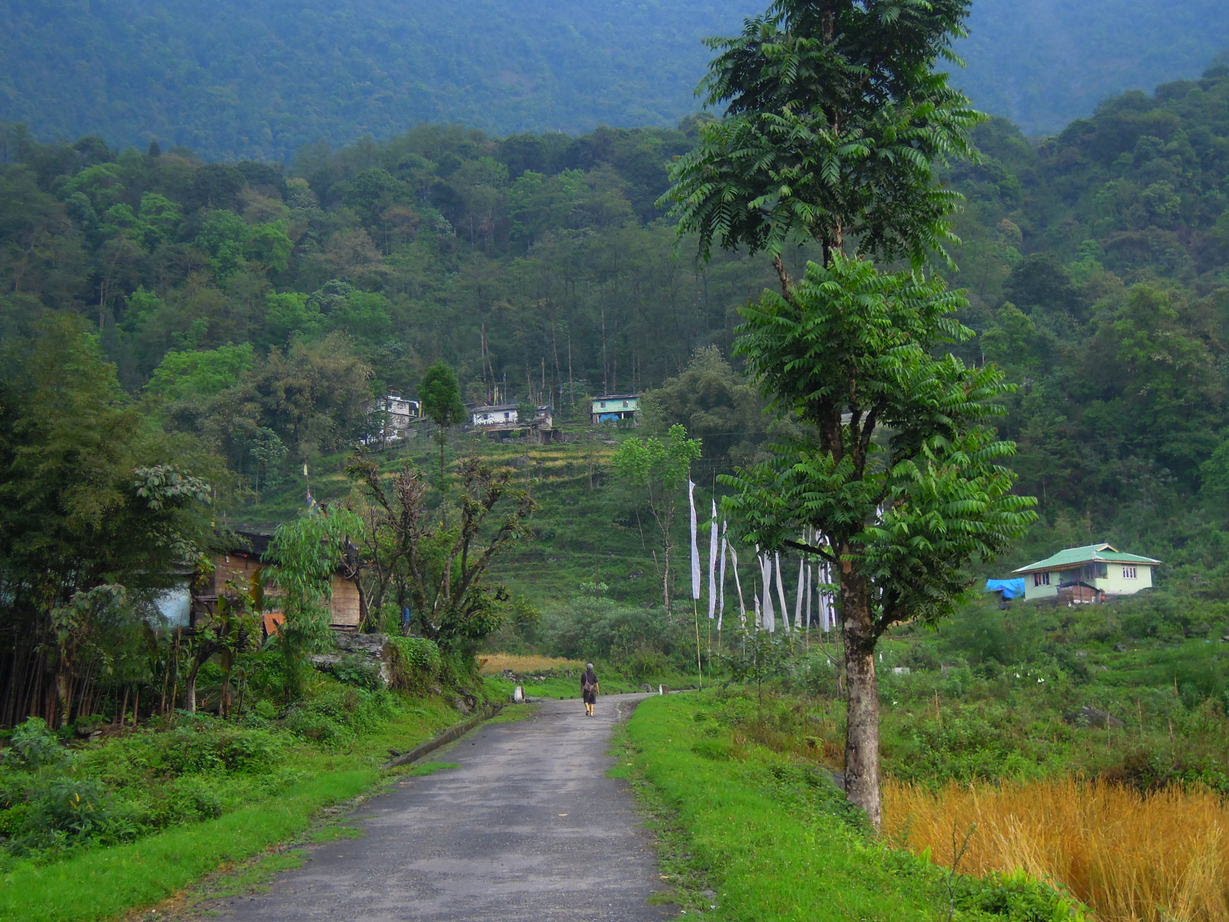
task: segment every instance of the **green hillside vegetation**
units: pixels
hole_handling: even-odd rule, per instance
[[[211,165],[182,151],[112,150],[95,138],[44,145],[16,126],[0,134],[0,658],[5,725],[20,724],[17,701],[75,717],[59,736],[30,723],[13,733],[0,773],[5,870],[30,874],[66,844],[89,851],[223,814],[237,801],[230,762],[377,738],[412,700],[374,687],[369,663],[335,663],[331,679],[306,668],[306,649],[325,637],[313,589],[357,533],[388,563],[412,533],[433,587],[448,586],[473,558],[446,555],[488,488],[519,504],[509,537],[479,586],[428,628],[417,602],[412,636],[396,640],[412,692],[476,701],[475,652],[504,650],[610,663],[621,687],[690,681],[698,650],[706,684],[741,685],[727,713],[688,719],[711,730],[697,757],[724,764],[756,747],[835,767],[842,736],[838,652],[816,633],[740,636],[731,592],[722,635],[691,607],[686,566],[677,567],[670,615],[661,604],[662,541],[647,498],[613,463],[619,445],[682,425],[704,445],[693,471],[704,511],[721,474],[757,458],[774,435],[730,350],[736,309],[775,281],[772,272],[734,255],[696,266],[655,204],[667,187],[665,165],[695,140],[690,126],[494,138],[473,130],[431,126],[303,159],[293,170],[253,161]],[[1120,781],[1138,790],[1228,790],[1225,746],[1229,481],[1229,229],[1229,70],[1214,66],[1200,79],[1118,97],[1041,145],[999,120],[978,129],[984,161],[951,174],[967,198],[956,257],[974,339],[959,348],[971,367],[993,360],[1017,383],[1000,431],[1016,442],[1020,491],[1038,496],[1039,525],[976,578],[1000,575],[1058,549],[1102,540],[1162,560],[1156,590],[1106,606],[995,608],[972,596],[937,634],[916,624],[885,638],[882,652],[885,772],[922,786],[1080,776]],[[178,646],[143,615],[172,572],[209,550],[215,528],[281,526],[295,643],[246,644],[262,599],[249,587],[228,602],[234,628],[201,672],[199,709],[230,715],[215,721],[178,715]],[[439,443],[429,422],[396,448],[354,456],[374,397],[393,391],[415,397],[426,370],[441,361],[456,371],[466,400],[554,406],[563,441],[541,445],[451,429]],[[122,734],[113,755],[61,756],[63,737],[157,718],[201,728],[206,771],[190,779],[144,731]],[[366,534],[351,517],[373,511],[365,464],[406,486],[420,532]],[[617,390],[644,394],[640,429],[592,427],[588,398]],[[369,625],[399,633],[401,567]],[[793,803],[816,786],[756,749]],[[473,530],[475,552],[497,535],[498,515]],[[141,762],[142,790],[121,785],[128,757]],[[723,853],[696,848],[702,876],[724,863]],[[182,802],[158,799],[158,784],[184,787]],[[946,884],[921,869],[923,900]],[[743,549],[744,591],[752,599],[751,551]],[[357,789],[347,782],[313,802],[331,802]],[[687,546],[684,516],[671,532],[676,550]]]
[[[207,164],[181,153],[114,152],[91,138],[69,145],[40,145],[17,127],[4,132],[0,214],[3,340],[19,345],[44,315],[70,315],[95,331],[127,392],[169,431],[187,432],[236,476],[214,485],[235,498],[279,489],[306,463],[347,448],[367,427],[364,401],[386,390],[413,395],[427,366],[441,359],[456,368],[467,400],[513,399],[527,406],[551,403],[564,427],[583,428],[590,394],[657,388],[684,371],[698,348],[714,346],[728,356],[737,307],[772,283],[770,270],[724,254],[699,267],[677,249],[654,203],[666,186],[664,165],[691,143],[688,132],[661,129],[603,130],[575,139],[554,135],[495,138],[461,128],[423,127],[384,144],[370,142],[304,161],[292,172],[262,163]],[[958,276],[972,305],[963,319],[980,335],[962,350],[966,361],[995,360],[1020,387],[1002,431],[1019,443],[1020,491],[1037,495],[1045,524],[1018,553],[1022,561],[1103,538],[1164,560],[1167,579],[1199,576],[1198,591],[1219,591],[1225,484],[1226,213],[1228,71],[1214,67],[1201,79],[1119,97],[1039,147],[1002,121],[978,129],[984,162],[957,170],[952,181],[969,199],[959,222]],[[716,453],[743,462],[754,453],[757,415],[731,397],[720,407],[694,388],[667,410],[708,442],[736,439]]]
[[[384,141],[418,124],[459,123],[494,134],[560,131],[578,135],[602,125],[625,127],[675,125],[698,109],[694,91],[708,61],[707,37],[732,34],[760,6],[751,0],[693,3],[578,2],[560,5],[475,0],[461,5],[422,0],[410,8],[393,0],[296,3],[291,14],[278,4],[218,0],[207,8],[187,1],[60,3],[49,0],[2,0],[0,14],[7,26],[0,38],[0,120],[25,122],[41,140],[97,135],[116,145],[186,147],[211,160],[254,159],[286,161],[311,145],[348,146],[367,136]],[[956,46],[969,68],[955,79],[979,108],[1017,123],[1030,134],[1053,133],[1116,92],[1196,76],[1198,67],[1229,46],[1229,22],[1217,0],[1192,0],[1176,6],[1149,0],[1117,0],[1092,5],[1040,0],[979,0],[970,12],[969,37]]]

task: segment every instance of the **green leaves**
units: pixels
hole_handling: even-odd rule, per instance
[[[699,440],[688,438],[685,426],[673,425],[665,439],[655,437],[626,439],[619,447],[614,456],[614,465],[620,475],[638,484],[670,490],[685,482],[692,462],[701,457],[701,444]]]
[[[1032,499],[1011,495],[1014,475],[1000,463],[1014,452],[1014,444],[999,440],[986,423],[1002,411],[995,400],[1009,388],[995,367],[969,368],[940,347],[971,335],[951,317],[965,302],[938,279],[915,273],[881,273],[869,262],[835,254],[829,267],[811,263],[789,298],[770,292],[745,310],[737,350],[778,410],[804,425],[806,437],[774,447],[774,460],[725,480],[739,492],[727,502],[727,512],[742,525],[748,539],[769,546],[788,544],[817,529],[877,587],[873,618],[876,632],[907,618],[933,619],[947,613],[965,582],[964,565],[970,558],[992,558],[1033,522]]]
[[[946,75],[929,70],[937,58],[944,57],[970,4],[961,0],[933,4],[824,2],[818,3],[776,2],[764,17],[748,21],[741,36],[711,43],[720,51],[704,84],[710,104],[728,106],[725,120],[705,127],[698,148],[676,162],[669,175],[674,186],[662,201],[670,203],[681,233],[696,232],[702,257],[708,258],[714,238],[726,249],[779,252],[788,241],[819,240],[827,254],[856,238],[859,251],[887,258],[907,257],[918,265],[930,252],[939,251],[950,234],[945,220],[958,198],[950,193],[938,194],[932,164],[973,153],[967,132],[981,119],[962,94],[948,87]]]

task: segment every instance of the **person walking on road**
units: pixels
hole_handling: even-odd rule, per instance
[[[588,663],[586,669],[581,678],[581,686],[582,698],[585,705],[586,716],[593,717],[597,694],[599,687],[599,682],[592,663]]]

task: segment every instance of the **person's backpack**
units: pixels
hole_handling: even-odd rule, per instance
[[[590,694],[596,691],[596,683],[590,681],[586,678],[583,683],[582,689],[585,694]]]

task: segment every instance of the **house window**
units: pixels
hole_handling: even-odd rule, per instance
[[[1123,578],[1128,579],[1133,579],[1137,578],[1136,566],[1123,566],[1122,573]]]
[[[1034,586],[1036,587],[1050,584],[1050,575],[1048,571],[1043,573],[1035,573],[1033,577],[1034,579]]]

